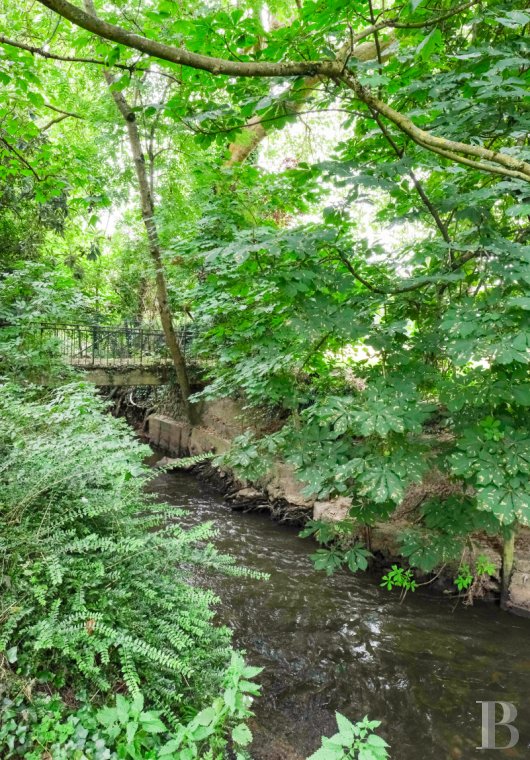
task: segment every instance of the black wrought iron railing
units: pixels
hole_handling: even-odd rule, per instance
[[[163,332],[152,328],[120,326],[120,327],[83,324],[53,323],[35,323],[30,325],[18,326],[19,331],[32,338],[37,345],[45,346],[54,343],[63,358],[71,365],[81,367],[151,366],[169,363],[171,360]],[[191,338],[191,332],[188,327],[177,330],[177,336],[181,349],[186,354]],[[3,325],[9,329],[16,329],[15,325]]]

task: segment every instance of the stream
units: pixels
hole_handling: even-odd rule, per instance
[[[392,760],[468,760],[476,758],[530,758],[530,705],[527,698],[530,679],[530,620],[511,616],[486,603],[469,608],[455,606],[455,601],[423,591],[408,595],[400,605],[399,594],[380,588],[380,574],[361,573],[356,576],[342,570],[330,577],[314,570],[309,557],[316,547],[311,541],[297,538],[297,529],[274,523],[265,513],[235,513],[217,492],[186,473],[161,473],[149,487],[168,503],[190,510],[183,522],[212,521],[218,529],[217,548],[234,556],[239,564],[271,574],[269,581],[216,576],[211,584],[221,599],[217,619],[233,628],[236,646],[246,651],[248,661],[265,669],[258,678],[264,695],[254,703],[256,717],[250,722],[255,738],[251,753],[255,760],[302,760],[320,745],[320,735],[335,732],[334,710],[338,710],[354,721],[367,716],[383,721],[379,733],[390,743]],[[501,700],[513,702],[519,713],[515,723],[520,732],[519,744],[511,750],[476,750],[480,743],[481,706],[477,700]],[[509,740],[507,728],[497,729],[497,743],[502,746]]]

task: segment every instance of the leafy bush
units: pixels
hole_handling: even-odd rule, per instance
[[[43,335],[39,329],[39,322],[62,322],[74,319],[85,320],[90,301],[76,289],[74,278],[63,269],[51,269],[43,263],[25,262],[12,271],[0,273],[0,361],[3,374],[19,378],[23,376],[41,383],[44,376],[49,383],[52,379],[65,383],[75,378],[75,372],[61,360],[57,342],[49,333]]]
[[[222,746],[223,724],[246,716],[250,699],[241,693],[255,694],[257,689],[245,674],[246,687],[237,690],[245,665],[233,658],[229,629],[212,625],[214,594],[190,583],[195,567],[240,575],[246,573],[211,545],[212,527],[206,523],[186,530],[177,522],[182,511],[153,501],[143,490],[149,472],[142,462],[149,449],[135,441],[124,422],[105,414],[105,407],[88,384],[77,383],[47,392],[4,382],[0,395],[0,518],[2,609],[0,616],[0,652],[4,653],[6,670],[32,684],[33,692],[73,693],[76,700],[104,702],[112,692],[127,691],[135,701],[144,698],[148,710],[158,710],[169,730],[174,732],[229,689],[229,709],[217,711],[214,731],[202,737],[207,745]],[[234,668],[239,669],[235,687],[226,680],[234,679]]]
[[[136,760],[189,760],[199,757],[208,743],[215,744],[222,750],[225,743],[223,739],[227,723],[235,723],[231,735],[233,746],[239,750],[238,757],[245,758],[244,747],[251,741],[252,735],[246,724],[241,721],[249,716],[249,694],[259,694],[259,686],[247,680],[258,674],[261,669],[246,665],[241,655],[234,653],[224,680],[225,690],[210,706],[205,708],[186,724],[180,724],[171,731],[160,712],[145,709],[143,696],[139,694],[130,700],[118,694],[114,705],[96,709],[90,704],[85,704],[74,713],[68,714],[61,699],[38,696],[29,700],[20,693],[13,699],[5,699],[0,708],[0,750],[8,757],[22,756],[29,760],[41,760],[44,747],[55,760],[111,760],[118,758],[132,758]]]
[[[354,537],[354,525],[352,520],[344,520],[336,522],[315,520],[309,520],[299,535],[304,538],[313,535],[321,546],[311,557],[317,570],[326,570],[327,575],[331,575],[338,568],[346,565],[353,574],[359,570],[367,570],[369,558],[373,555],[362,544],[357,542]]]
[[[324,737],[322,741],[322,747],[310,756],[307,760],[386,760],[388,754],[386,741],[373,732],[380,725],[380,721],[371,721],[366,717],[361,721],[353,723],[337,711],[336,718],[339,731],[330,738]]]

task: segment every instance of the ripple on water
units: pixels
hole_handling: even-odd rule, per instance
[[[488,605],[479,605],[470,609],[457,608],[454,613],[448,600],[424,594],[409,595],[403,603],[379,586],[379,577],[340,572],[329,578],[315,571],[308,557],[315,546],[298,538],[296,529],[275,525],[265,514],[233,512],[220,496],[187,474],[160,474],[149,486],[161,499],[190,511],[183,520],[189,524],[205,520],[213,521],[218,531],[216,545],[248,567],[270,573],[270,581],[216,577],[212,585],[222,601],[217,617],[232,627],[237,645],[247,651],[249,660],[266,668],[260,679],[264,696],[256,702],[256,717],[252,724],[256,738],[253,754],[256,760],[299,760],[318,747],[320,734],[334,732],[334,711],[338,709],[355,721],[367,714],[384,722],[380,731],[390,743],[392,760],[462,760],[530,757],[530,703],[527,707],[530,678],[530,621],[511,617]],[[480,710],[476,700],[500,700],[514,701],[519,711],[520,745],[511,753],[475,750],[480,741]]]

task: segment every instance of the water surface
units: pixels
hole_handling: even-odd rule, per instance
[[[297,538],[297,530],[273,523],[266,514],[234,512],[214,490],[187,474],[163,473],[151,485],[164,501],[189,510],[185,522],[213,521],[218,531],[216,546],[235,557],[239,564],[271,574],[269,581],[215,577],[213,586],[222,600],[218,618],[234,630],[236,645],[246,650],[249,661],[266,668],[259,679],[263,686],[263,697],[255,703],[253,758],[257,760],[294,760],[305,757],[320,745],[319,736],[334,732],[334,711],[338,709],[354,721],[366,715],[382,721],[381,733],[391,745],[392,760],[462,760],[509,758],[530,758],[530,706],[528,702],[530,678],[530,620],[509,616],[490,604],[454,609],[454,602],[438,596],[415,593],[400,604],[398,594],[379,588],[379,575],[338,573],[329,578],[313,569],[309,556],[315,547],[310,541]],[[520,712],[516,724],[522,737],[516,748],[506,751],[476,751],[480,741],[480,700],[511,700]],[[498,744],[507,742],[507,729],[498,729]]]

